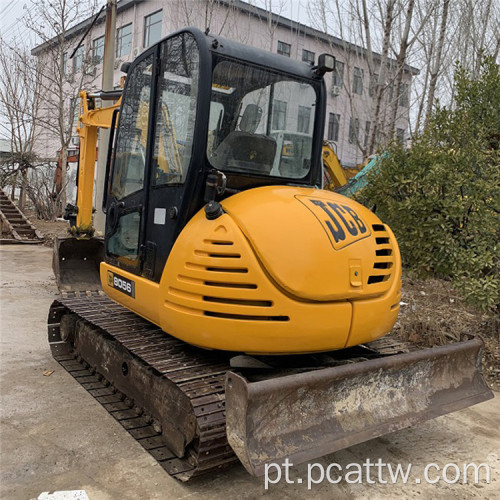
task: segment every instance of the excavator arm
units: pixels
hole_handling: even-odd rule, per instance
[[[65,238],[57,238],[54,243],[53,264],[53,269],[59,289],[64,292],[69,292],[79,290],[95,290],[100,288],[99,266],[103,258],[103,240],[93,237],[94,230],[92,223],[95,166],[97,158],[97,137],[99,128],[111,129],[113,119],[113,115],[120,107],[121,102],[120,91],[111,92],[89,93],[81,91],[79,95],[80,99],[79,118],[77,130],[80,141],[77,180],[77,195],[76,206],[67,205],[65,217],[70,221],[72,236]],[[106,107],[96,107],[97,98],[117,101],[113,105]]]
[[[322,151],[323,164],[325,173],[325,178],[324,189],[332,191],[346,184],[347,180],[342,167],[336,154],[330,142],[324,141]]]
[[[90,95],[85,91],[80,91],[80,103],[79,124],[77,130],[80,140],[79,168],[78,170],[77,211],[75,233],[81,235],[92,235],[93,231],[92,222],[95,164],[97,157],[97,130],[100,128],[109,129],[111,126],[113,114],[116,110],[120,108],[121,98],[111,106],[103,108],[95,108],[96,97]],[[101,97],[105,93],[95,94]]]

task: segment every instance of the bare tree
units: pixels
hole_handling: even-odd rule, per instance
[[[415,131],[427,125],[437,99],[444,105],[452,105],[454,90],[454,74],[456,62],[476,76],[485,56],[492,56],[497,60],[500,47],[500,4],[491,0],[457,0],[452,4],[447,0],[441,0],[438,7],[434,10],[426,26],[418,36],[416,56],[417,63],[422,69],[421,76],[418,82],[419,90],[418,103],[415,124]],[[416,3],[418,12],[425,0],[420,0]]]
[[[427,94],[427,107],[425,124],[427,125],[430,119],[439,72],[442,60],[443,49],[444,45],[448,19],[448,13],[450,0],[443,0],[442,11],[440,23],[439,37],[437,41],[437,46],[435,50],[435,54],[434,60],[430,60],[427,66],[429,69],[428,73],[430,78]]]
[[[60,197],[61,207],[66,206],[66,176],[69,144],[74,134],[75,117],[77,112],[79,90],[86,84],[90,84],[94,77],[94,70],[87,41],[83,42],[80,48],[75,50],[80,37],[71,36],[70,28],[76,21],[90,17],[96,11],[96,0],[60,0],[56,2],[36,2],[32,0],[32,8],[27,10],[26,25],[40,42],[38,55],[40,71],[38,81],[43,98],[36,125],[46,133],[39,136],[40,141],[47,141],[49,137],[55,135],[58,139],[59,158],[61,166],[62,186]]]
[[[380,118],[384,98],[384,94],[387,88],[387,73],[389,64],[389,52],[391,37],[395,14],[394,13],[396,0],[387,0],[385,11],[379,3],[381,8],[380,12],[383,29],[382,40],[382,48],[380,58],[380,69],[377,78],[374,73],[370,75],[370,79],[375,82],[375,95],[372,110],[371,119],[373,124],[370,134],[366,153],[371,154],[375,149],[376,145],[376,141],[381,129],[384,125]]]
[[[238,29],[237,24],[238,20],[236,15],[238,11],[235,6],[233,0],[199,0],[194,9],[192,0],[176,0],[171,3],[170,8],[170,20],[173,24],[170,29],[176,30],[186,26],[195,26],[202,30],[208,29],[210,33],[244,41],[244,30]]]
[[[38,160],[34,151],[34,145],[36,137],[36,129],[35,124],[38,119],[41,99],[37,75],[38,68],[36,59],[22,49],[16,49],[8,46],[8,44],[0,40],[0,110],[5,117],[5,121],[0,121],[0,128],[9,141],[11,153],[1,164],[2,183],[11,183],[14,195],[18,177],[21,177],[19,205],[22,211],[25,206],[28,177],[28,170],[36,167]]]
[[[344,73],[343,84],[352,120],[358,120],[362,116],[366,116],[370,124],[370,129],[365,131],[365,141],[356,133],[356,145],[363,156],[367,156],[373,152],[378,138],[392,134],[386,132],[388,121],[386,117],[389,104],[389,92],[396,74],[390,71],[391,65],[390,51],[393,42],[396,19],[400,9],[396,8],[398,0],[389,0],[382,2],[375,0],[351,0],[344,2],[337,0],[314,0],[309,5],[310,18],[315,20],[315,28],[336,37],[330,48],[334,54],[340,49],[342,53],[342,60],[348,69]],[[353,67],[366,65],[368,75],[364,76],[365,87],[360,94],[353,91],[354,84]]]
[[[253,12],[266,27],[266,43],[259,42],[259,45],[268,50],[273,51],[275,50],[274,43],[275,37],[275,33],[285,6],[286,4],[286,0],[262,0],[258,2],[254,0],[249,0],[250,8],[254,8]]]

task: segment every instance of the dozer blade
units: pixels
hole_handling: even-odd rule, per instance
[[[76,291],[92,291],[101,289],[100,277],[99,272],[100,263],[103,259],[104,251],[104,243],[102,239],[94,238],[83,238],[70,237],[61,239],[56,238],[54,243],[53,264],[53,269],[56,279],[58,287],[61,292]]]
[[[286,457],[295,465],[450,412],[490,399],[493,395],[484,382],[480,370],[483,342],[476,337],[463,342],[334,367],[252,382],[237,374],[229,372],[226,381],[227,440],[247,470],[253,475],[264,474],[266,463],[281,463]]]

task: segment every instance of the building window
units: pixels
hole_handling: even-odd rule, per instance
[[[337,142],[339,137],[339,132],[340,116],[339,114],[329,113],[328,130],[328,140],[332,141]]]
[[[287,102],[278,100],[273,100],[272,123],[272,128],[275,130],[286,130],[286,120]]]
[[[368,144],[370,132],[371,127],[371,123],[370,121],[366,121],[365,126],[365,132],[364,143],[364,147],[366,148]]]
[[[73,58],[74,62],[74,72],[76,73],[81,71],[82,70],[84,54],[84,47],[80,46],[77,50]]]
[[[370,80],[369,89],[369,95],[370,97],[374,97],[376,94],[377,84],[379,77],[379,75],[375,73]]]
[[[93,61],[94,64],[100,64],[104,56],[104,45],[105,37],[103,36],[98,38],[93,41],[93,47],[92,51]]]
[[[132,45],[132,23],[122,27],[117,30],[116,51],[116,57],[118,58],[126,56],[130,54]]]
[[[298,110],[297,131],[303,133],[309,133],[310,124],[311,108],[299,105]]]
[[[144,48],[148,47],[157,42],[161,39],[162,10],[145,17],[144,34]]]
[[[400,143],[404,143],[405,133],[405,129],[399,128],[397,128],[396,131],[396,138]]]
[[[364,75],[363,69],[355,67],[354,68],[354,74],[352,92],[355,94],[362,95],[363,91],[363,73]]]
[[[354,144],[356,144],[359,133],[359,119],[353,119],[351,116],[349,126],[349,134],[348,139],[349,143]]]
[[[409,107],[409,85],[405,83],[401,83],[400,87],[399,96],[399,106],[404,107]]]
[[[311,51],[304,49],[302,51],[302,61],[309,63],[313,65],[315,60],[315,53]]]
[[[62,66],[63,73],[64,75],[68,75],[68,53],[66,52],[64,53],[63,54],[63,64],[62,62],[63,68]]]
[[[342,62],[336,61],[335,65],[335,69],[332,74],[332,89],[334,89],[337,94],[343,86],[344,70],[344,63]]]
[[[73,130],[77,127],[79,122],[80,104],[80,99],[81,98],[78,97],[74,98],[70,98],[70,112],[72,111],[73,116],[72,125],[73,123],[72,128]]]
[[[278,44],[277,53],[284,56],[289,57],[290,57],[291,53],[291,45],[287,43],[280,41],[278,41]]]

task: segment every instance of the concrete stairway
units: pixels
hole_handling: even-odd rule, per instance
[[[13,239],[17,242],[38,243],[43,241],[43,235],[36,229],[2,189],[0,189],[0,220],[1,232],[10,234]],[[5,243],[9,241],[8,239],[2,239],[1,241]]]

